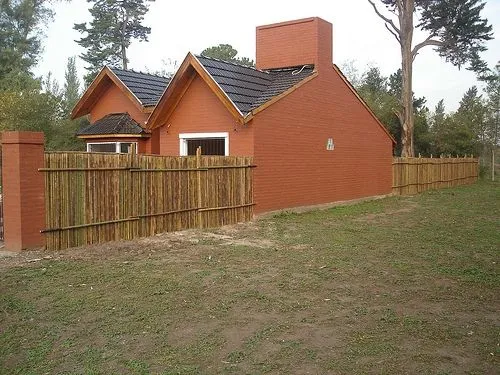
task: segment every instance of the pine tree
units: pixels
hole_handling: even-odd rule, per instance
[[[422,48],[429,46],[434,46],[439,54],[452,64],[460,67],[467,64],[469,69],[481,74],[486,68],[485,62],[481,60],[480,53],[486,49],[484,42],[492,39],[492,29],[487,20],[480,16],[485,4],[484,0],[380,0],[386,7],[388,11],[385,15],[381,13],[372,0],[368,0],[379,17],[385,22],[385,26],[398,42],[401,48],[402,76],[401,95],[402,111],[399,116],[402,129],[402,156],[414,156],[414,115],[412,95],[412,82],[413,62]],[[416,28],[428,34],[426,38],[420,43],[413,45],[413,35]]]
[[[88,64],[86,68],[88,73],[85,77],[85,83],[90,84],[103,65],[118,65],[127,70],[128,63],[127,50],[133,40],[148,41],[148,35],[152,32],[150,28],[142,25],[145,15],[149,9],[149,3],[155,0],[86,0],[93,4],[90,10],[92,20],[89,25],[83,23],[74,25],[74,29],[86,35],[76,42],[87,50],[80,57]]]
[[[67,67],[65,73],[65,80],[63,92],[64,108],[65,115],[69,116],[72,109],[76,103],[79,99],[80,95],[80,83],[78,77],[75,61],[75,57],[68,58]]]

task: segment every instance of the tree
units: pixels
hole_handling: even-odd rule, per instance
[[[49,20],[53,15],[50,9],[47,5],[49,1],[37,0],[39,1],[27,0],[0,0],[0,90],[14,87],[30,86],[29,82],[33,77],[29,69],[36,65],[41,48],[41,31],[40,26]]]
[[[86,0],[93,4],[90,10],[92,20],[89,25],[85,23],[75,24],[74,29],[86,35],[76,42],[88,50],[80,56],[88,65],[86,68],[88,73],[85,77],[85,82],[89,85],[103,65],[121,65],[122,69],[127,69],[128,63],[127,50],[133,40],[148,41],[148,36],[152,30],[148,27],[143,26],[144,16],[149,10],[149,3],[155,0]]]
[[[500,60],[494,69],[488,70],[490,71],[481,78],[487,83],[485,90],[486,96],[487,117],[486,122],[488,142],[491,149],[491,168],[492,180],[495,180],[495,152],[499,145],[498,135],[500,126]]]
[[[71,111],[79,99],[80,95],[80,84],[77,72],[75,61],[75,57],[69,57],[68,60],[66,69],[65,74],[65,81],[63,90],[64,110],[65,115],[69,117]]]
[[[484,0],[380,0],[386,7],[388,12],[383,15],[372,0],[368,0],[377,14],[385,23],[385,27],[395,38],[400,45],[402,65],[402,73],[401,96],[402,112],[399,116],[402,128],[402,156],[414,156],[414,116],[412,94],[412,84],[413,62],[421,49],[427,46],[434,46],[440,55],[453,64],[460,67],[468,63],[468,69],[480,73],[485,70],[486,64],[480,58],[479,54],[486,49],[483,42],[492,39],[492,26],[480,16],[485,4]],[[416,28],[427,33],[427,37],[420,43],[413,45],[413,34]],[[415,13],[419,21],[415,26],[414,22]]]
[[[255,65],[254,61],[246,57],[237,57],[238,51],[228,44],[219,44],[218,46],[214,46],[204,49],[201,53],[202,56],[204,56],[238,64],[250,67],[254,67]]]
[[[433,145],[432,152],[436,154],[452,155],[479,154],[485,145],[485,129],[487,109],[484,104],[483,98],[479,95],[476,87],[471,87],[464,95],[460,101],[460,105],[457,111],[449,115],[445,115],[444,105],[442,99],[437,105],[432,120],[432,125]]]

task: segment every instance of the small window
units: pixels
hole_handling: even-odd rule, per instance
[[[180,156],[196,155],[197,148],[200,147],[203,155],[214,155],[229,156],[229,133],[225,132],[214,132],[212,133],[183,133],[179,134],[180,146]]]
[[[93,152],[116,153],[129,153],[132,145],[135,145],[135,152],[137,152],[137,142],[97,142],[95,143],[87,143],[87,152]]]
[[[218,155],[225,156],[225,138],[208,138],[206,139],[188,139],[187,141],[188,155],[196,155],[196,151],[198,147],[202,147],[201,148],[202,155]]]
[[[87,145],[87,151],[90,152],[105,152],[112,153],[116,152],[116,144],[114,143],[93,143]]]

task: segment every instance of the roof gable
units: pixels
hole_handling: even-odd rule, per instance
[[[131,102],[141,111],[147,112],[146,107],[155,106],[169,82],[168,78],[116,68],[112,68],[105,66],[86,90],[73,109],[70,117],[74,119],[89,113],[98,100],[111,85],[115,84]]]
[[[239,123],[247,123],[253,115],[295,89],[301,84],[318,75],[313,66],[304,66],[261,71],[253,68],[202,56],[194,56],[189,52],[147,122],[148,129],[152,129],[162,125],[170,116],[181,99],[195,75],[199,74],[204,81],[232,114]]]

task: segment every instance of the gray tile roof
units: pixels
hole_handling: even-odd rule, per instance
[[[134,120],[130,117],[128,113],[116,113],[107,115],[94,123],[77,131],[76,135],[99,135],[122,134],[134,134],[141,135],[146,131]]]
[[[274,69],[262,71],[253,68],[202,56],[196,56],[199,61],[241,112],[246,114],[276,96],[282,93],[307,77],[313,74],[314,68],[312,65]]]
[[[113,67],[109,67],[112,71],[129,89],[139,100],[143,106],[155,106],[161,97],[170,80],[170,78],[140,72],[136,72],[132,70],[125,70]]]

